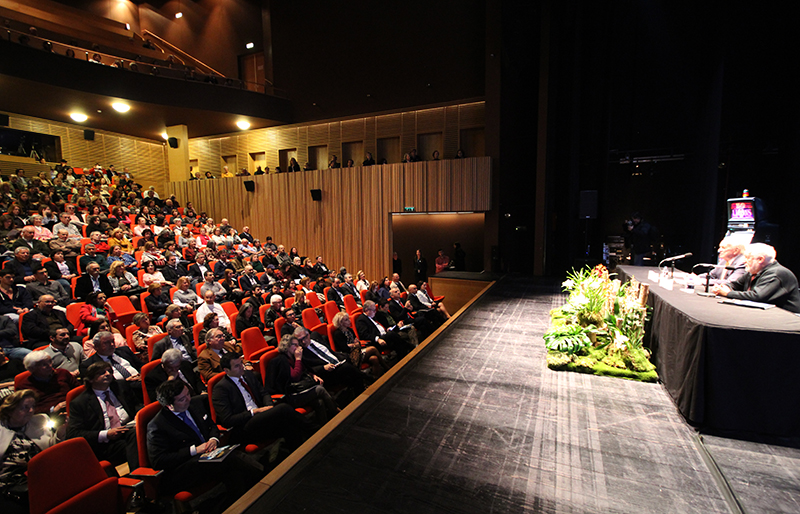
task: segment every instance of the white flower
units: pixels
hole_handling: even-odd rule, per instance
[[[573,280],[569,279],[562,283],[562,287],[569,290],[573,288],[574,286],[575,285]]]

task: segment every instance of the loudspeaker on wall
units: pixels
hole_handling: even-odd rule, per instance
[[[311,189],[310,191],[312,198],[313,201],[321,201],[322,197],[322,193],[320,189]]]
[[[85,129],[87,130],[84,130],[84,139],[89,141],[93,141],[95,138],[95,132],[92,130]]]
[[[596,219],[597,217],[598,200],[597,195],[597,190],[584,190],[580,191],[579,212],[579,219]]]
[[[254,192],[255,190],[255,182],[251,180],[245,180],[247,181],[243,181],[244,186],[247,192]]]
[[[179,142],[177,138],[173,137],[169,137],[168,140],[169,147],[174,149],[178,148],[179,144]]]

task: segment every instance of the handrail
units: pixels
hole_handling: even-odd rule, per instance
[[[143,30],[143,34],[154,38],[162,45],[168,48],[171,52],[177,56],[180,56],[196,65],[200,68],[205,70],[205,73],[216,75],[225,79],[225,75],[217,71],[211,67],[162,38],[148,30]]]

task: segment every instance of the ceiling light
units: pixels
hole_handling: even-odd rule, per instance
[[[246,44],[246,48],[249,49],[255,48],[254,47],[254,43],[250,42]]]
[[[130,24],[127,23],[125,24],[126,30],[130,30]]]
[[[164,140],[168,140],[168,134],[165,132],[164,131],[161,135],[161,136]]]
[[[249,127],[250,129],[250,123],[246,121],[242,120],[236,122],[237,127],[241,129],[242,130],[247,130]]]
[[[77,122],[85,122],[88,118],[88,116],[82,113],[81,113],[74,112],[70,114],[71,119],[72,119]]]
[[[182,18],[183,15],[182,12],[178,12],[175,14],[175,18],[178,19]]]
[[[112,107],[118,112],[123,113],[127,112],[130,110],[130,106],[124,103],[118,102],[114,102],[116,103],[112,103]]]

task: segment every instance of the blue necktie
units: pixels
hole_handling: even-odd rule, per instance
[[[178,417],[182,419],[184,423],[186,423],[196,434],[201,442],[203,444],[205,440],[195,423],[190,419],[185,411],[177,413]]]

